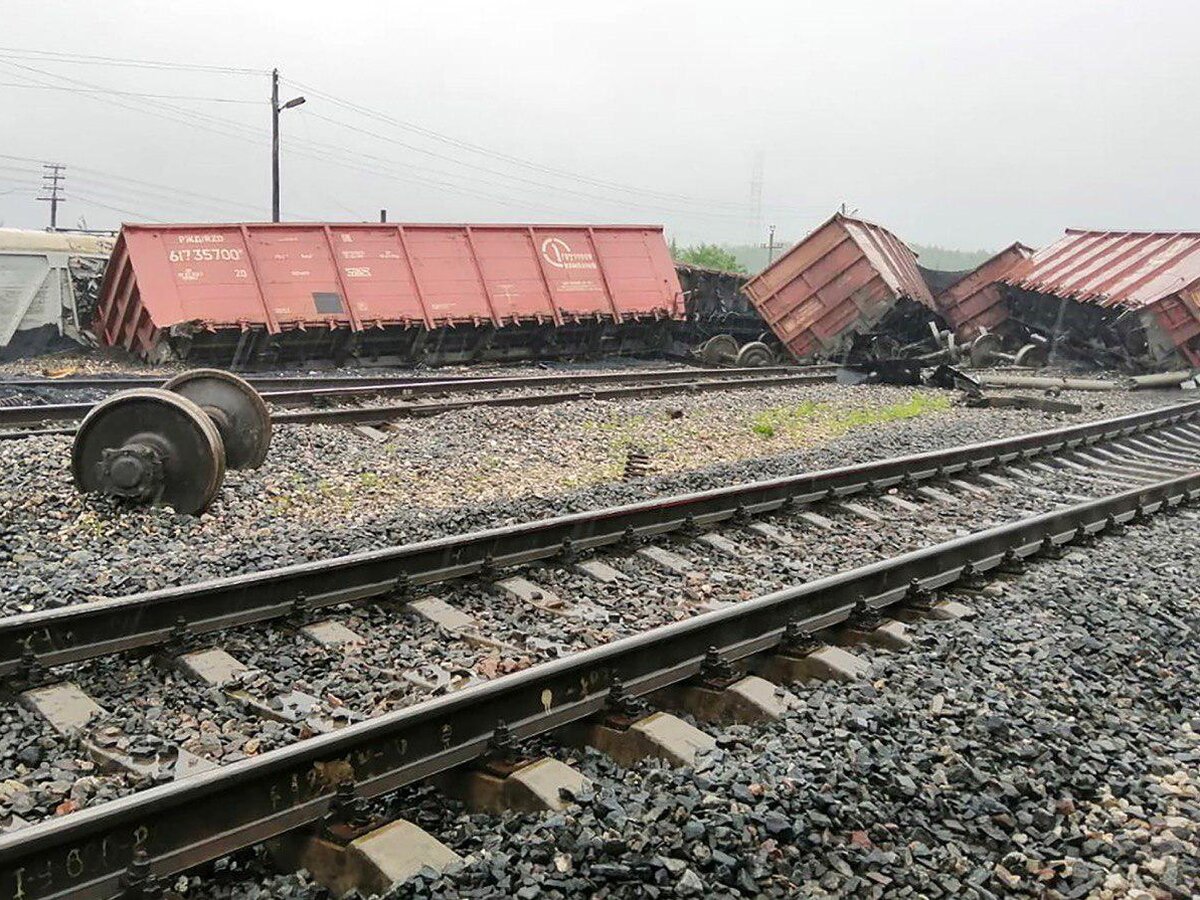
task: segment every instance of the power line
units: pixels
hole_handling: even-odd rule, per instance
[[[373,109],[343,99],[300,82],[284,78],[286,82],[307,93],[366,116],[476,154],[483,155],[546,174],[583,182],[598,187],[629,193],[688,203],[733,207],[744,210],[745,204],[734,202],[658,191],[595,178],[566,170],[560,169],[497,151],[399,119]]]
[[[177,108],[155,101],[134,99],[131,103],[143,105],[135,105],[108,97],[98,96],[97,101],[120,108],[157,116],[194,128],[212,131],[226,137],[232,137],[243,140],[262,140],[261,136],[244,125],[195,111],[187,111],[187,118],[180,117],[184,114]],[[90,88],[99,87],[94,84],[21,64],[8,61],[0,60],[0,65],[17,68],[47,77]],[[202,119],[218,122],[243,132],[250,131],[254,138],[248,138],[245,133],[240,134],[217,130],[211,127],[206,128],[197,121]],[[155,107],[147,110],[146,106]],[[28,76],[20,76],[32,80]]]
[[[171,94],[164,94],[133,92],[104,88],[91,89],[62,86],[9,82],[0,82],[0,87],[13,87],[46,90],[55,90],[78,94],[108,94],[116,96],[169,99],[238,104],[246,104],[261,105],[265,101],[233,98]]]
[[[542,190],[551,189],[557,194],[568,194],[590,200],[627,207],[632,206],[662,212],[669,212],[684,215],[698,215],[713,218],[730,218],[745,219],[745,214],[692,211],[665,206],[660,203],[647,203],[634,200],[614,198],[564,187],[551,187],[542,181],[455,159],[433,151],[308,110],[304,114],[373,138],[395,144],[405,149],[483,173],[535,186]],[[455,177],[455,173],[426,169],[442,176]]]
[[[94,206],[125,215],[130,215],[141,220],[153,223],[159,223],[164,220],[148,216],[143,213],[119,207],[112,206],[94,198],[76,191],[75,194],[76,198],[84,201]]]
[[[0,55],[46,62],[51,62],[143,68],[164,69],[250,75],[268,75],[270,70],[185,63],[70,53],[57,51],[34,50],[23,48],[0,47]]]
[[[297,140],[289,152],[375,175],[431,186],[516,208],[539,207],[543,209],[559,210],[563,208],[485,193],[469,187],[434,179],[423,179],[348,164],[346,157],[355,157],[379,163],[417,168],[405,163],[322,141],[308,141],[312,148],[304,148],[304,140]],[[102,96],[98,101],[121,108],[152,115],[220,135],[258,144],[265,137],[249,126],[213,115],[189,110],[185,120],[175,108],[155,101],[134,99],[129,102]],[[94,88],[98,86],[88,82],[22,64],[0,60],[0,65],[13,67],[75,85]],[[686,213],[715,218],[733,218],[728,213]],[[436,175],[453,178],[453,174],[426,169]],[[567,189],[553,189],[560,193],[571,192]],[[549,187],[530,182],[544,190]],[[661,210],[661,207],[647,207]]]
[[[91,195],[95,193],[119,200],[127,197],[140,195],[149,199],[151,203],[160,204],[165,203],[174,208],[193,209],[206,207],[227,214],[234,209],[251,210],[258,216],[262,211],[258,207],[161,185],[130,179],[89,168],[72,166],[72,185],[82,185],[88,192],[88,198],[99,205],[103,205]],[[13,171],[33,179],[38,177],[38,173],[11,166],[0,165],[0,170]],[[11,159],[34,162],[26,158],[0,154],[0,159]],[[83,196],[77,189],[73,189],[73,197],[80,200]],[[128,210],[118,211],[141,215]]]
[[[257,213],[263,211],[256,205],[232,200],[176,187],[128,177],[89,167],[72,165],[73,179],[86,183],[94,179],[100,182],[108,181],[120,188],[137,194],[138,188],[123,188],[123,182],[149,189],[141,193],[152,194],[156,193],[170,197],[185,196],[213,202],[214,204],[253,210]],[[38,163],[36,159],[0,154],[0,158],[19,162]],[[10,166],[0,165],[0,169],[5,169],[35,176],[39,173]]]
[[[359,114],[448,143],[456,147],[552,175],[656,199],[661,198],[704,205],[704,210],[675,209],[660,202],[634,202],[566,188],[455,158],[317,113],[308,113],[334,125],[429,156],[455,166],[535,187],[540,191],[576,196],[588,200],[707,218],[740,219],[745,217],[745,205],[647,190],[591,178],[499,153],[403,121],[285,78],[288,83]],[[17,51],[12,48],[0,48],[0,64],[70,84],[69,88],[37,81],[30,87],[42,87],[82,94],[98,94],[100,102],[259,145],[265,142],[264,132],[239,122],[156,101],[162,99],[187,100],[216,100],[251,104],[255,101],[145,93],[112,89],[1,58],[7,53],[44,62],[73,61],[180,69],[229,71],[244,74],[267,74],[266,70],[234,69],[41,51]],[[418,166],[310,138],[306,141],[298,138],[290,152],[370,174],[460,193],[508,206],[558,208],[483,192],[462,183],[462,173]],[[402,167],[408,172],[425,172],[427,176],[415,177],[371,168],[379,164]],[[352,165],[346,157],[369,161],[367,165]],[[714,206],[735,209],[737,213],[715,211]],[[154,188],[176,194],[176,189],[159,185]],[[227,201],[206,197],[223,205]]]

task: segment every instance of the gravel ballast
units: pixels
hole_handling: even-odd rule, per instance
[[[978,612],[970,621],[920,623],[907,651],[855,650],[873,661],[869,677],[853,684],[827,683],[794,687],[801,705],[779,724],[713,729],[719,747],[690,770],[649,762],[621,770],[597,752],[551,748],[595,780],[595,787],[560,814],[472,816],[428,787],[406,790],[390,802],[390,811],[417,821],[465,857],[465,866],[444,876],[421,876],[392,893],[391,897],[937,897],[1190,898],[1200,886],[1200,653],[1196,577],[1198,514],[1152,518],[1151,522],[1056,561],[1039,561],[1022,577],[961,598]],[[189,898],[327,897],[303,874],[274,875],[253,852],[180,882]]]
[[[0,578],[6,586],[0,612],[12,613],[147,590],[550,515],[988,439],[1116,415],[1187,399],[1177,391],[1078,396],[1085,412],[1074,415],[970,409],[953,405],[949,393],[924,390],[914,418],[894,418],[913,407],[913,389],[819,385],[614,402],[581,402],[541,408],[467,409],[424,420],[401,421],[385,443],[345,426],[279,426],[267,462],[259,471],[228,473],[220,496],[204,515],[180,516],[168,509],[122,508],[106,498],[78,495],[70,481],[70,438],[42,437],[0,443]],[[628,450],[636,446],[649,452],[656,474],[627,484],[619,480]]]

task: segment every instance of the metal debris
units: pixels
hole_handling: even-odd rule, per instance
[[[1083,411],[1083,406],[1078,403],[1042,396],[1018,395],[996,396],[981,394],[967,397],[964,405],[974,408],[996,408],[1031,409],[1046,412],[1079,413]]]

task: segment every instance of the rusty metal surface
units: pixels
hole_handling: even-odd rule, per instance
[[[918,269],[915,254],[891,232],[875,224],[838,213],[807,236],[743,287],[768,326],[797,359],[840,352],[854,334],[870,330],[902,297],[934,310],[934,301]]]
[[[123,226],[101,295],[96,325],[101,342],[150,357],[164,332],[185,326],[193,332],[261,330],[270,335],[296,331],[373,332],[391,327],[432,329],[469,325],[499,328],[525,323],[561,325],[587,320],[618,322],[683,317],[681,291],[660,226],[448,225],[360,224],[242,224]]]
[[[974,339],[982,329],[994,332],[1009,318],[1001,287],[997,283],[1017,266],[1033,256],[1035,250],[1020,243],[1016,242],[993,256],[939,292],[935,298],[936,306],[960,340]]]
[[[1029,262],[1001,279],[1012,286],[1103,306],[1145,307],[1200,282],[1200,233],[1092,231],[1069,229],[1062,239],[1036,253]]]
[[[1000,279],[1003,283],[1019,289],[1107,309],[1140,311],[1152,343],[1163,343],[1174,348],[1190,365],[1200,364],[1200,233],[1092,231],[1069,229],[1061,240],[1043,249]]]

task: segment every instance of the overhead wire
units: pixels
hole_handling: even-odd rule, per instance
[[[87,167],[70,165],[64,190],[68,198],[84,196],[79,193],[80,186],[88,194],[96,193],[110,198],[139,197],[152,204],[165,204],[168,208],[215,210],[227,216],[234,208],[253,211],[257,216],[263,212],[263,208],[206,195],[180,196],[194,193],[127,178]],[[35,187],[40,190],[41,172],[0,164],[0,171],[13,171],[36,180]],[[15,159],[36,163],[36,160],[0,153],[0,159]]]
[[[263,139],[261,135],[253,132],[247,135],[248,126],[195,111],[188,111],[186,118],[178,108],[150,100],[135,100],[128,102],[103,96],[97,96],[98,102],[124,109],[158,116],[191,127],[215,132],[223,136],[260,143]],[[0,66],[9,66],[76,85],[93,88],[97,85],[77,79],[42,70],[22,64],[0,59]],[[211,120],[225,124],[224,130],[214,129],[211,125]],[[200,124],[197,120],[210,120],[209,126]],[[21,75],[29,80],[37,80]],[[145,109],[149,105],[154,109]]]
[[[176,61],[162,61],[71,53],[63,51],[53,51],[8,47],[0,47],[0,55],[46,62],[60,62],[140,68],[165,69],[231,74],[254,75],[270,75],[270,70],[202,64],[183,63]]]
[[[264,208],[257,205],[222,198],[173,186],[128,177],[90,167],[71,164],[68,170],[72,181],[76,180],[80,174],[89,175],[102,181],[108,181],[119,186],[125,183],[150,189],[147,193],[159,193],[169,196],[182,195],[232,207],[240,207],[253,210],[260,214]],[[0,158],[39,165],[41,161],[33,158],[14,156],[0,153]],[[17,170],[17,167],[6,167],[0,164],[0,169],[7,168]],[[135,188],[129,188],[130,192],[135,192]],[[40,172],[29,174],[36,174],[40,177]]]
[[[54,90],[78,94],[108,94],[116,96],[168,99],[222,103],[263,105],[269,101],[219,97],[188,95],[148,93],[124,91],[113,89],[93,89],[64,86],[9,82],[0,82],[0,87],[12,87],[45,90]]]
[[[433,151],[308,110],[306,115],[373,138],[397,145],[407,150],[429,156],[487,174],[531,185],[543,190],[551,190],[556,194],[568,194],[586,199],[624,207],[635,207],[661,212],[668,212],[685,215],[699,215],[714,218],[731,218],[744,219],[744,214],[696,211],[665,206],[661,203],[646,203],[633,200],[610,197],[565,187],[551,186],[542,181],[467,162],[456,160]],[[432,169],[425,169],[445,177],[455,177],[455,173]]]
[[[265,141],[264,136],[249,126],[219,117],[190,110],[188,120],[172,114],[175,109],[153,101],[134,101],[134,105],[102,96],[99,101],[121,108],[155,116],[228,137],[259,144]],[[348,163],[344,157],[349,154],[393,164],[392,161],[324,142],[317,142],[324,145],[310,149],[291,147],[289,152],[374,174],[380,174],[393,179],[414,181],[411,177],[392,172],[384,173]],[[429,182],[442,188],[509,205],[524,206],[529,205],[509,198],[500,198],[444,182]],[[92,83],[0,59],[0,65],[14,66],[40,75],[94,88]]]
[[[144,213],[110,205],[89,195],[74,191],[74,197],[97,207],[122,214],[134,216],[136,219],[152,223],[160,223],[166,221],[158,217],[148,216]]]
[[[752,205],[749,201],[735,201],[660,191],[592,177],[501,152],[403,120],[364,105],[338,97],[313,86],[281,75],[280,81],[311,95],[364,116],[454,147],[549,175],[612,190],[709,207],[719,207],[738,211],[742,219],[750,212]],[[767,204],[768,208],[810,214],[813,210],[777,204]],[[447,156],[448,161],[461,165],[470,165]],[[696,214],[689,209],[685,214]]]
[[[743,220],[749,210],[745,204],[651,190],[591,177],[512,156],[411,123],[343,99],[302,82],[281,77],[282,81],[313,96],[362,115],[461,149],[558,178],[574,180],[606,190],[653,198],[653,202],[638,202],[567,188],[456,158],[302,108],[301,112],[341,128],[495,178],[500,178],[536,188],[541,193],[575,196],[589,201],[706,218]],[[0,64],[63,82],[70,86],[46,84],[21,73],[32,85],[19,85],[98,95],[98,101],[216,134],[261,145],[267,140],[262,131],[243,123],[157,101],[166,99],[231,102],[250,105],[261,101],[226,98],[144,93],[104,87],[13,61],[9,57],[43,62],[74,62],[268,76],[268,70],[190,64],[0,47]],[[289,152],[370,174],[454,192],[508,206],[563,210],[574,208],[491,194],[461,181],[471,177],[459,172],[421,166],[311,138],[293,138],[288,141]],[[661,200],[702,205],[704,209],[682,209],[665,205]],[[400,166],[412,175],[377,168]],[[713,207],[739,211],[718,213]]]
[[[542,173],[578,181],[602,188],[670,201],[722,207],[741,211],[747,209],[744,203],[654,190],[588,176],[524,159],[410,123],[295,80],[280,78],[285,82],[334,104],[469,152],[483,155]],[[70,63],[262,76],[270,74],[270,70],[161,60],[153,60],[13,47],[0,47],[0,56],[46,63]],[[253,104],[257,101],[228,98],[161,95],[93,88],[88,91],[119,96]],[[588,199],[601,199],[608,203],[617,201],[586,194],[579,194]],[[455,165],[469,165],[449,157],[441,157]],[[46,89],[66,90],[57,86],[39,85]],[[64,76],[43,72],[42,74],[66,80]],[[480,169],[490,174],[497,174],[494,170]]]
[[[494,150],[402,120],[370,108],[336,96],[307,84],[281,76],[281,81],[314,96],[366,116],[467,151],[497,159],[532,170],[613,190],[690,203],[727,206],[745,210],[749,204],[653,190],[592,177],[561,169]]]

